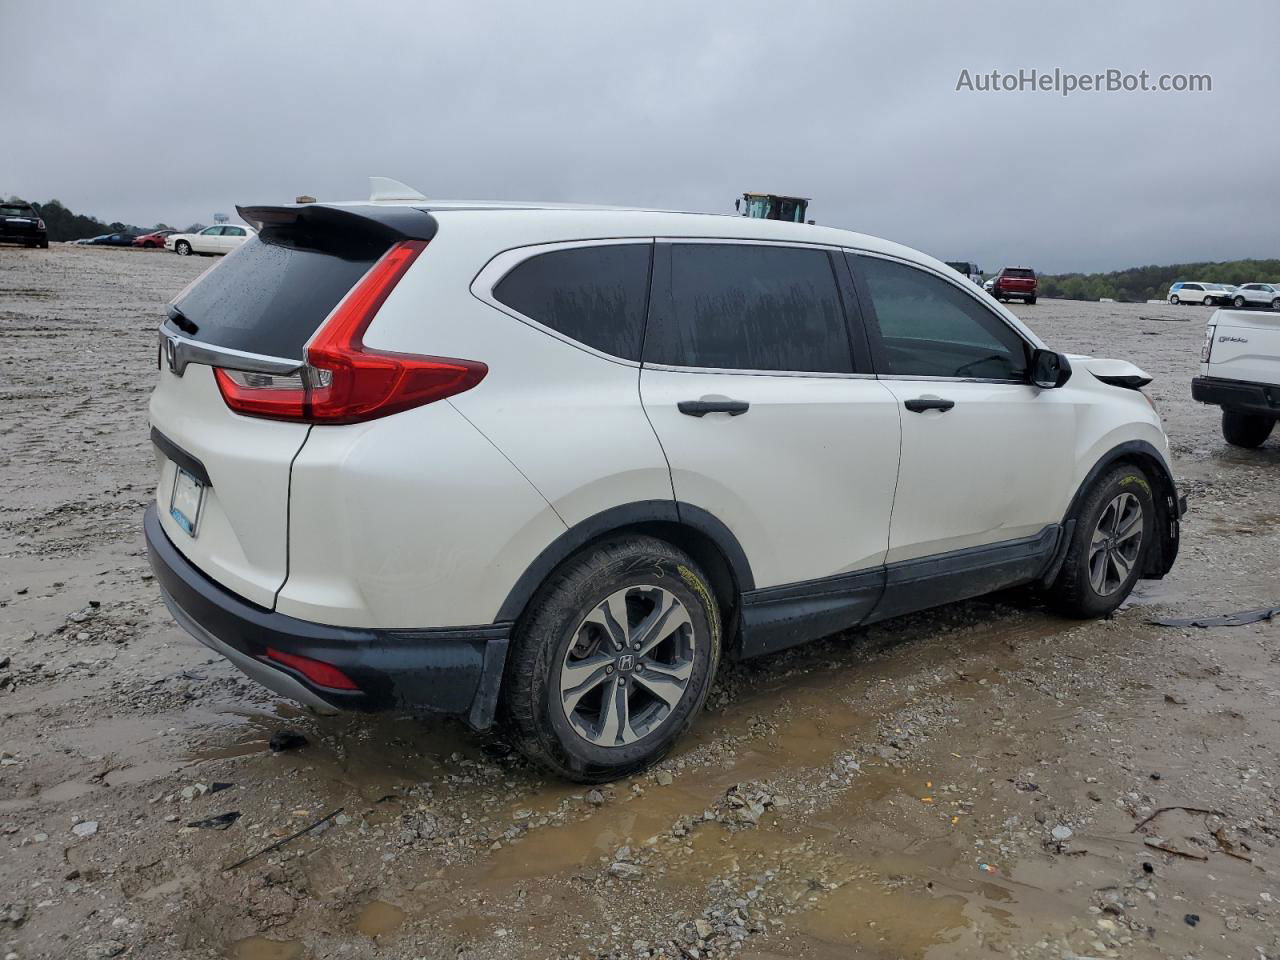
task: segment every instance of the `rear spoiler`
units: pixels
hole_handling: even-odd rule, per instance
[[[437,221],[428,211],[409,206],[395,206],[368,204],[336,207],[319,204],[289,204],[276,206],[236,206],[237,211],[243,220],[259,231],[264,241],[303,246],[331,246],[334,239],[342,237],[357,244],[361,241],[388,246],[401,240],[431,240],[438,230]],[[321,237],[327,238],[327,243],[314,243]]]

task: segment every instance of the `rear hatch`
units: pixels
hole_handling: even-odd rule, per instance
[[[1274,312],[1218,310],[1210,320],[1208,352],[1207,376],[1246,382],[1280,385],[1280,314]]]
[[[38,238],[43,232],[39,215],[31,206],[24,204],[1,203],[0,208],[0,237],[23,238]]]
[[[304,396],[306,345],[335,308],[388,249],[402,237],[434,233],[434,221],[427,213],[407,208],[335,208],[318,206],[241,208],[241,216],[262,229],[176,297],[161,328],[159,379],[149,409],[158,461],[157,510],[164,531],[180,552],[210,578],[257,605],[271,610],[287,574],[290,467],[311,429],[304,403],[245,416],[256,392],[274,397]],[[241,412],[232,411],[227,398],[239,390]]]
[[[1034,273],[1028,269],[1012,268],[1004,271],[998,282],[1000,290],[1022,293],[1031,293],[1035,291],[1036,281]]]

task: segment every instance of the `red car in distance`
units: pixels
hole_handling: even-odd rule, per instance
[[[992,295],[1003,302],[1013,298],[1019,298],[1028,304],[1034,305],[1037,299],[1038,285],[1036,274],[1030,267],[1004,267],[995,278],[991,290]]]
[[[178,231],[171,229],[165,229],[152,232],[136,237],[133,241],[133,246],[148,248],[156,248],[163,249],[165,245],[165,238],[173,234]]]

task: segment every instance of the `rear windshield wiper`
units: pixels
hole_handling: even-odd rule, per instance
[[[166,309],[169,320],[181,331],[190,335],[195,335],[198,331],[198,325],[192,321],[184,314],[180,308],[172,304],[168,304]]]

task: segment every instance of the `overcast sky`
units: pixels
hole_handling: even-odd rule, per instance
[[[401,2],[124,3],[0,0],[0,35],[5,36],[0,192],[38,201],[56,197],[76,211],[139,224],[204,222],[239,203],[365,197],[369,173],[397,178],[437,197],[572,200],[726,212],[744,189],[812,196],[811,218],[903,242],[942,258],[975,260],[987,271],[1015,262],[1051,272],[1280,254],[1280,58],[1280,3],[1270,0],[1216,3],[1165,2],[675,3],[435,3]],[[1211,93],[957,92],[962,73],[1044,71],[1210,74]]]

